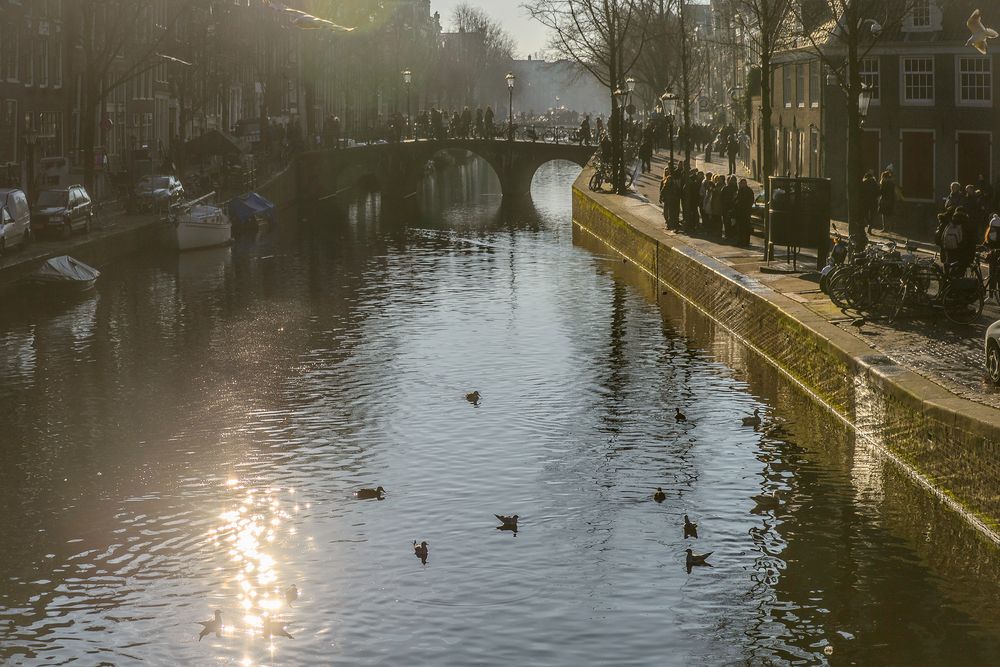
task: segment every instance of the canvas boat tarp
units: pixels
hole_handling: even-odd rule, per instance
[[[63,283],[87,283],[95,280],[101,275],[98,270],[69,256],[61,256],[47,260],[32,276],[40,282]]]
[[[235,222],[244,224],[257,215],[269,220],[273,225],[276,221],[276,208],[274,204],[264,197],[254,192],[252,192],[232,199],[229,203],[229,217]]]

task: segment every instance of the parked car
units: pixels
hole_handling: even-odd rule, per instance
[[[67,236],[79,229],[88,233],[94,220],[94,208],[92,200],[83,186],[75,185],[70,187],[50,188],[41,191],[32,210],[32,223],[34,231],[39,235],[57,233]]]
[[[7,189],[0,189],[0,254],[17,246],[23,246],[30,240],[32,231],[30,209],[27,197],[22,190],[11,188]]]
[[[140,208],[150,210],[162,210],[182,199],[184,195],[184,189],[179,179],[169,175],[152,175],[142,177],[137,185],[136,194],[139,201]]]
[[[1000,320],[991,325],[987,330],[985,338],[985,350],[986,370],[991,381],[995,384],[1000,384]]]

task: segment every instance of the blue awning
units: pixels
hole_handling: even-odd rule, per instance
[[[231,199],[228,206],[230,219],[238,223],[246,223],[255,216],[260,216],[269,220],[272,224],[276,223],[276,208],[274,204],[259,194],[252,192]]]

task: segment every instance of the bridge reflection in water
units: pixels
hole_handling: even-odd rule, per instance
[[[384,195],[390,197],[406,197],[416,193],[429,165],[439,153],[471,153],[483,159],[497,175],[503,196],[507,198],[519,198],[529,195],[533,178],[540,166],[552,161],[568,161],[583,167],[595,152],[595,147],[545,142],[447,139],[439,141],[412,141],[394,144],[375,144],[344,149],[311,152],[300,155],[296,162],[299,178],[299,202],[322,200],[366,181],[376,183]]]

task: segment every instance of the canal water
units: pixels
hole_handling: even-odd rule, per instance
[[[26,299],[3,309],[0,337],[0,665],[465,665],[995,664],[1000,646],[998,552],[810,397],[717,326],[571,227],[569,186],[579,169],[551,163],[535,178],[533,203],[504,207],[482,165],[470,162],[426,184],[421,209],[384,207],[376,197],[361,196],[341,210],[318,210],[229,249],[176,256],[146,255],[108,266],[95,294],[67,302]],[[711,554],[709,566],[685,570],[686,547]],[[494,513],[519,515],[519,533],[497,530]],[[200,625],[222,611],[223,631],[198,639]],[[355,499],[358,487],[385,486],[383,501]],[[266,619],[279,619],[293,638],[265,634]],[[683,514],[698,523],[699,538],[684,540]],[[412,541],[428,541],[427,564],[414,557]],[[778,506],[759,506],[752,497],[778,491]],[[760,429],[740,424],[757,407],[764,415]],[[282,592],[294,583],[301,595],[289,605]],[[478,407],[464,396],[481,391]]]

